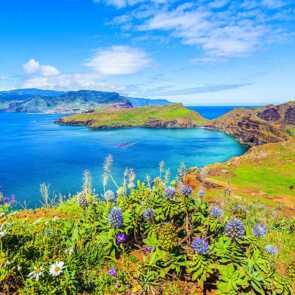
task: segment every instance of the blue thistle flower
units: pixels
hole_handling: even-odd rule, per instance
[[[123,243],[127,243],[126,242],[128,238],[126,234],[122,233],[117,233],[116,236],[116,241],[117,245],[119,245]]]
[[[204,255],[207,253],[208,249],[208,242],[201,238],[196,238],[192,243],[192,249],[199,254]]]
[[[210,215],[216,218],[218,218],[222,217],[224,212],[223,211],[222,209],[216,206],[217,207],[212,207],[210,211]]]
[[[242,239],[245,234],[245,229],[243,223],[240,219],[234,218],[229,220],[228,220],[226,224],[224,229],[225,235],[233,239],[238,238]]]
[[[192,192],[192,187],[188,185],[182,185],[181,188],[181,193],[186,196],[189,196]]]
[[[264,237],[266,235],[267,231],[267,229],[265,225],[263,224],[257,223],[253,229],[253,234],[258,238],[260,237]]]
[[[118,228],[122,227],[123,223],[123,218],[122,209],[120,208],[115,207],[113,208],[112,208],[109,214],[108,218],[110,225],[114,228]]]
[[[165,193],[165,197],[171,199],[169,198],[173,198],[175,196],[176,192],[174,188],[170,187],[166,187],[164,193]]]
[[[153,209],[151,208],[149,208],[145,210],[143,214],[144,219],[149,220],[153,219],[155,213]]]
[[[113,277],[117,277],[117,272],[115,268],[113,267],[109,269],[108,274]]]
[[[278,254],[278,250],[275,246],[271,245],[267,245],[265,248],[266,252],[272,255],[274,255]]]

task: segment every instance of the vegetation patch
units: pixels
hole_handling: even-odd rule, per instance
[[[215,294],[292,294],[292,283],[294,279],[295,223],[293,219],[282,218],[260,205],[253,204],[249,206],[226,198],[221,206],[206,202],[206,193],[204,189],[206,177],[202,178],[201,188],[196,192],[184,180],[185,170],[180,171],[177,179],[170,181],[161,162],[160,171],[161,177],[140,182],[135,180],[135,173],[131,170],[126,171],[122,185],[118,187],[116,192],[107,189],[112,178],[111,171],[111,157],[106,160],[103,177],[104,191],[100,196],[93,194],[90,174],[85,172],[83,189],[78,195],[51,208],[44,209],[45,215],[40,214],[41,210],[28,212],[10,213],[12,200],[2,199],[2,215],[0,233],[0,292],[7,294],[17,293],[24,294],[182,294],[196,294],[200,293]]]

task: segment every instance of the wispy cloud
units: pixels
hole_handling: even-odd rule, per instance
[[[252,0],[232,1],[226,0],[174,1],[122,0],[123,7],[130,6],[127,14],[123,14],[118,16],[113,19],[112,24],[121,26],[123,30],[133,31],[134,33],[143,32],[165,33],[170,38],[179,39],[183,44],[196,47],[202,49],[204,57],[209,58],[217,57],[226,58],[248,55],[264,45],[279,40],[277,36],[288,35],[288,30],[283,31],[279,20],[291,12],[287,10],[292,4],[292,0]],[[104,2],[112,6],[109,0]]]
[[[153,87],[149,87],[145,84],[139,84],[128,85],[125,90],[126,95],[133,96],[136,94],[139,94],[144,97],[161,97],[172,98],[177,96],[194,95],[202,93],[212,93],[241,88],[247,86],[252,85],[252,83],[246,82],[248,83],[224,84],[201,84],[194,87],[186,88],[177,88],[173,85],[167,84],[160,85]]]

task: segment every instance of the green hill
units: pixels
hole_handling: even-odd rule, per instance
[[[181,104],[173,104],[165,106],[150,106],[135,108],[124,109],[118,108],[108,108],[97,110],[96,112],[90,113],[79,114],[62,118],[57,123],[69,125],[84,125],[93,128],[113,128],[136,127],[169,128],[189,128],[203,125],[208,121],[196,113],[186,108]]]

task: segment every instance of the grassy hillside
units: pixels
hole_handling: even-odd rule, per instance
[[[248,199],[253,199],[257,198],[261,201],[265,201],[274,206],[284,206],[293,216],[295,213],[295,140],[291,140],[279,143],[271,144],[267,144],[251,148],[246,154],[231,160],[226,163],[216,164],[209,166],[210,174],[210,180],[225,187],[230,186],[235,194],[239,194]]]
[[[102,110],[98,110],[94,113],[80,114],[62,118],[58,123],[73,125],[86,125],[92,128],[105,128],[128,127],[133,127],[137,126],[144,127],[192,127],[206,124],[206,120],[196,113],[186,108],[181,104],[170,104],[172,105],[158,107],[154,106],[149,106],[137,108],[125,109],[106,108]]]
[[[129,172],[116,195],[110,190],[99,196],[93,194],[89,173],[85,173],[83,189],[78,195],[51,208],[21,211],[11,214],[7,213],[9,206],[1,207],[5,213],[0,216],[0,294],[162,294],[171,295],[185,294],[189,295],[202,294],[273,294],[292,295],[292,283],[295,276],[294,246],[294,220],[287,220],[278,215],[273,218],[275,212],[259,206],[250,206],[230,200],[224,201],[222,205],[209,204],[200,193],[192,191],[190,186],[179,178],[173,181],[157,178],[150,182],[142,183],[134,181],[134,177]],[[106,175],[111,176],[109,167]]]

